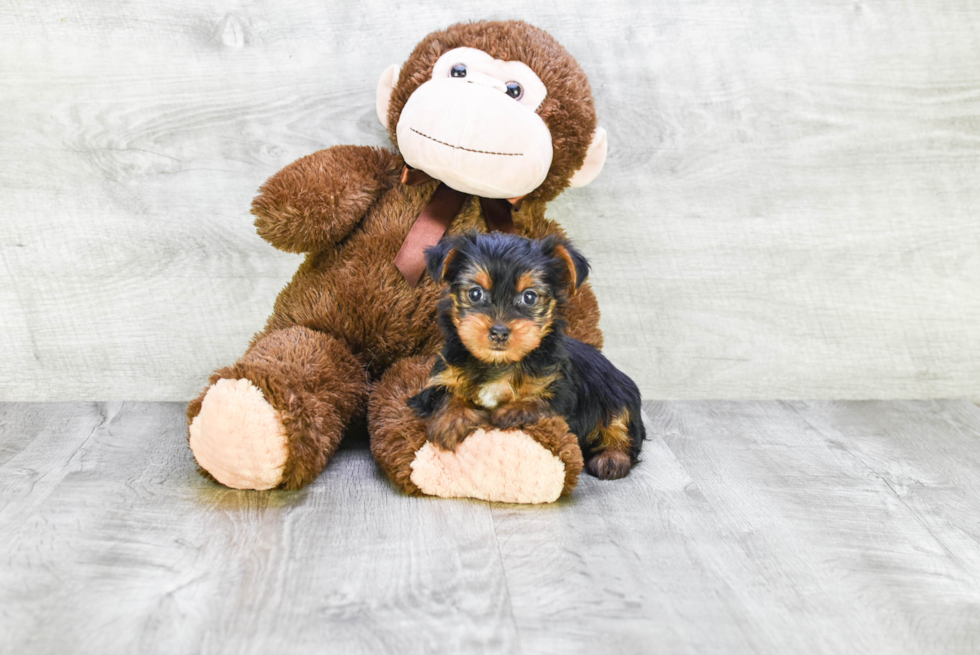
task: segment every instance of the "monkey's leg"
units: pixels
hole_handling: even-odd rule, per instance
[[[364,409],[369,387],[366,371],[345,343],[322,333],[296,326],[270,333],[260,338],[235,365],[220,369],[211,376],[209,387],[188,406],[189,444],[200,467],[218,482],[230,487],[242,489],[300,488],[314,479],[324,467],[339,445],[344,429],[354,415]]]
[[[426,441],[427,424],[407,404],[407,400],[424,386],[432,365],[431,358],[416,357],[400,361],[388,370],[373,390],[369,404],[368,421],[372,451],[380,466],[396,485],[408,494],[423,494],[447,497],[466,497],[513,503],[539,503],[552,502],[573,491],[583,466],[582,454],[576,439],[561,417],[549,416],[520,430],[475,430],[452,451],[443,450]]]

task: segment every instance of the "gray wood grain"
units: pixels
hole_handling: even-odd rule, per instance
[[[920,512],[909,506],[891,484],[853,453],[877,445],[897,469],[932,469],[937,459],[907,447],[928,437],[931,448],[950,451],[967,461],[975,458],[980,439],[980,412],[970,403],[961,401],[934,403],[826,403],[830,412],[862,417],[865,426],[875,425],[874,436],[842,421],[813,422],[793,405],[781,403],[649,403],[648,409],[659,432],[692,479],[693,489],[716,512],[718,535],[730,549],[727,553],[712,546],[706,554],[719,583],[739,596],[749,629],[757,628],[756,638],[767,652],[974,652],[980,643],[980,595],[975,540],[944,547],[943,538],[957,538],[968,525],[949,525],[939,534],[924,523]],[[923,477],[924,493],[971,497],[976,508],[976,495],[966,491],[980,482],[976,467],[951,490]]]
[[[367,451],[342,451],[315,485],[300,493],[256,493],[233,491],[202,480],[195,472],[186,443],[182,404],[124,404],[104,405],[2,405],[0,411],[6,450],[20,450],[0,467],[0,647],[0,651],[25,653],[188,652],[265,653],[269,652],[352,653],[512,652],[516,639],[487,504],[410,499],[396,494],[373,464]],[[48,419],[44,430],[31,427],[41,415]]]
[[[299,258],[274,251],[255,235],[247,208],[260,182],[289,162],[322,147],[346,143],[384,145],[388,140],[373,115],[376,77],[390,62],[400,62],[427,31],[462,19],[522,17],[549,30],[578,58],[593,81],[600,120],[610,133],[610,160],[594,185],[562,195],[551,210],[592,259],[609,355],[653,398],[980,397],[980,186],[980,78],[980,6],[968,0],[929,3],[837,0],[817,3],[692,1],[527,3],[504,0],[490,10],[478,3],[314,2],[310,0],[128,3],[54,0],[41,7],[0,2],[0,151],[0,350],[0,398],[11,400],[125,399],[184,400],[195,395],[213,368],[233,362],[270,312],[274,297],[298,265]]]
[[[379,473],[362,443],[348,443],[317,480],[302,492],[241,492],[224,488],[197,477],[187,446],[180,403],[0,404],[0,652],[25,653],[528,653],[975,653],[980,647],[980,409],[965,401],[917,402],[652,402],[646,404],[648,439],[641,464],[622,481],[604,482],[585,476],[571,499],[550,506],[532,507],[400,496]]]

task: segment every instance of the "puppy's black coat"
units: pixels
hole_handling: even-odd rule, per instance
[[[578,439],[586,461],[586,471],[605,480],[625,476],[638,458],[645,432],[641,419],[640,394],[632,380],[616,368],[596,349],[564,334],[568,300],[589,273],[587,260],[563,238],[551,237],[539,241],[498,233],[479,235],[474,233],[445,239],[426,252],[428,272],[437,280],[449,283],[438,305],[438,320],[446,341],[425,389],[408,401],[419,415],[429,419],[428,440],[451,450],[475,428],[492,426],[504,429],[529,425],[550,414],[562,415]]]

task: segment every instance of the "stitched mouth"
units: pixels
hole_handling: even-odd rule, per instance
[[[411,131],[423,137],[450,148],[481,154],[504,156],[523,156],[523,153],[512,153],[487,151],[472,149],[461,146],[451,144],[441,141],[419,131],[414,128],[410,128]]]

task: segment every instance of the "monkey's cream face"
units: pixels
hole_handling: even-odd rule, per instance
[[[457,48],[442,55],[434,66],[432,78],[419,86],[405,104],[396,127],[399,148],[407,164],[421,170],[459,191],[489,198],[517,198],[528,194],[544,182],[552,162],[552,143],[550,131],[536,111],[547,95],[547,89],[535,73],[522,62],[496,60],[483,51],[472,48]]]

